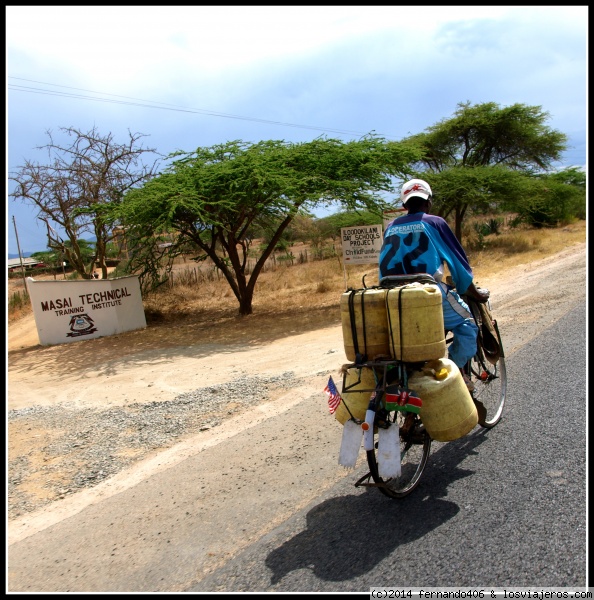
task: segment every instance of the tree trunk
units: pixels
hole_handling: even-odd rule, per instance
[[[459,242],[462,243],[462,227],[463,213],[458,205],[456,206],[455,215],[455,235]]]
[[[250,290],[246,290],[242,296],[239,301],[239,316],[246,316],[252,314],[253,310],[252,305],[253,295]]]

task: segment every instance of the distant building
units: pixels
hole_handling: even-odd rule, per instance
[[[21,269],[21,261],[22,259],[22,264],[25,269],[29,268],[42,267],[47,266],[43,262],[37,259],[31,258],[12,258],[7,260],[8,271],[15,271]]]

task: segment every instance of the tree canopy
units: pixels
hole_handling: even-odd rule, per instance
[[[288,247],[290,236],[307,232],[314,245],[334,236],[341,227],[380,219],[396,183],[416,176],[427,180],[434,190],[434,210],[444,218],[453,217],[456,237],[461,240],[463,219],[469,214],[482,214],[504,209],[513,211],[535,226],[550,226],[575,215],[586,218],[586,173],[576,168],[555,173],[551,166],[566,148],[567,136],[545,125],[549,116],[541,107],[518,104],[503,108],[493,102],[475,105],[460,102],[453,116],[396,143],[372,134],[349,142],[322,137],[302,144],[276,140],[247,143],[238,140],[168,156],[168,166],[157,175],[157,160],[149,167],[142,162],[145,153],[156,152],[138,144],[144,135],[129,133],[128,143],[117,143],[111,134],[103,135],[94,128],[86,133],[73,127],[60,129],[72,140],[63,146],[48,132],[49,165],[28,161],[9,177],[16,185],[10,196],[38,207],[38,215],[47,225],[49,250],[64,259],[85,278],[90,278],[97,262],[107,277],[106,257],[116,241],[125,243],[127,260],[124,271],[139,276],[144,293],[165,281],[176,255],[192,253],[197,261],[209,259],[225,278],[238,301],[240,315],[250,315],[257,279],[275,248]],[[340,208],[336,214],[311,226],[311,210],[330,206]],[[84,233],[97,239],[91,252],[81,242]],[[64,241],[51,225],[65,231]]]
[[[303,143],[289,143],[282,141],[264,141],[253,144],[236,141],[172,155],[173,162],[167,170],[138,189],[131,190],[117,209],[117,217],[126,228],[127,243],[132,256],[129,267],[148,281],[157,281],[157,263],[148,259],[159,248],[159,234],[174,232],[166,253],[171,259],[181,246],[191,244],[200,252],[198,259],[208,257],[225,277],[238,301],[240,315],[251,314],[255,285],[262,268],[288,226],[296,216],[316,206],[339,204],[351,210],[364,208],[381,214],[385,201],[382,192],[393,191],[393,177],[403,176],[408,165],[421,157],[414,145],[387,141],[374,135],[348,142],[323,138]],[[252,249],[252,233],[255,227],[274,231],[264,248]],[[255,264],[248,270],[249,254],[255,255]]]
[[[127,143],[117,143],[111,133],[102,136],[95,127],[86,133],[73,127],[59,129],[71,140],[66,146],[58,142],[50,131],[46,132],[51,142],[41,148],[47,149],[50,163],[43,165],[29,160],[8,177],[16,184],[9,196],[33,205],[38,209],[38,217],[47,224],[48,248],[63,256],[82,277],[87,279],[91,277],[96,263],[101,265],[103,277],[107,277],[106,258],[109,243],[113,238],[112,225],[104,208],[119,204],[126,191],[150,178],[156,166],[156,160],[150,167],[141,163],[142,154],[155,151],[140,146],[139,141],[144,135],[128,133],[129,139]],[[80,242],[84,234],[92,234],[96,240],[92,254]],[[49,222],[65,231],[67,241],[63,239]]]
[[[435,194],[434,208],[445,218],[453,214],[456,236],[461,239],[462,222],[469,208],[481,210],[500,201],[520,201],[519,193],[528,194],[538,193],[539,188],[534,176],[547,172],[566,148],[567,136],[545,125],[550,115],[540,107],[517,104],[504,108],[492,102],[474,105],[467,103],[460,103],[453,117],[445,119],[430,127],[423,133],[411,136],[405,141],[418,145],[423,151],[423,156],[413,167],[410,175],[428,180]]]

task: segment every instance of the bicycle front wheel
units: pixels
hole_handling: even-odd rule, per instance
[[[473,397],[477,403],[479,411],[479,424],[483,427],[489,429],[493,427],[500,421],[505,403],[507,386],[507,377],[504,357],[500,357],[494,365],[482,357],[480,352],[470,360],[470,376],[474,386]],[[487,413],[481,415],[481,403]]]
[[[399,425],[400,435],[401,475],[395,478],[384,479],[379,476],[377,457],[377,433],[374,442],[374,449],[367,452],[367,459],[371,477],[381,493],[393,499],[402,498],[412,492],[417,486],[424,470],[430,453],[431,443],[431,438],[426,431],[417,415],[410,415],[409,420],[405,424],[406,417],[400,412],[395,412],[395,418]]]

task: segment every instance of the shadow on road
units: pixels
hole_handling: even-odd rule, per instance
[[[473,474],[471,470],[462,469],[458,465],[485,440],[485,430],[479,430],[470,435],[444,445],[431,453],[429,461],[418,488],[405,498],[396,500],[385,497],[376,488],[367,488],[367,493],[352,495],[326,500],[307,513],[307,528],[268,554],[265,564],[272,571],[271,584],[276,584],[291,571],[306,568],[312,570],[318,578],[330,581],[342,581],[358,577],[372,569],[399,546],[415,541],[446,522],[457,514],[460,509],[456,503],[443,499],[447,494],[447,487],[453,482]]]

